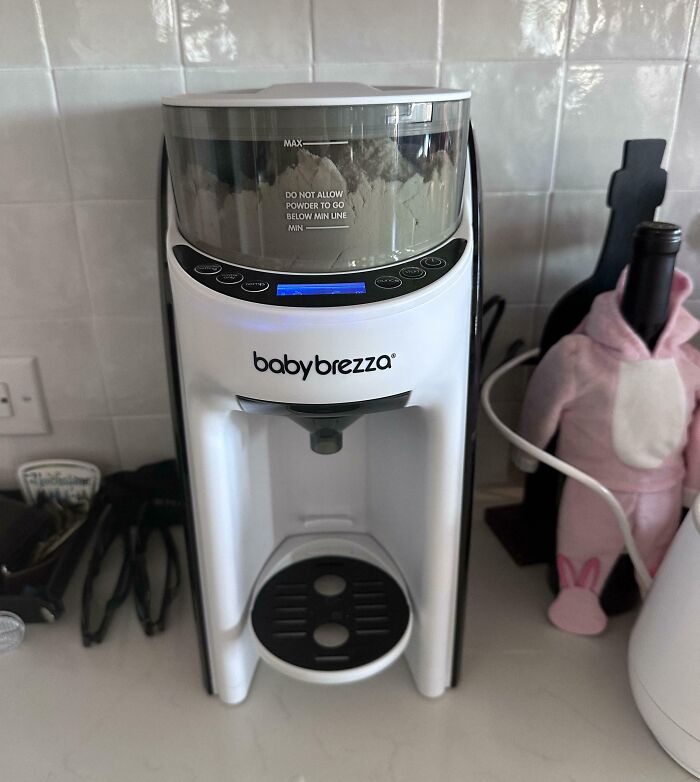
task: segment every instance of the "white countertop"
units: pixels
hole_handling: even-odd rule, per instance
[[[629,688],[626,670],[626,643],[634,616],[615,617],[600,639],[570,637],[552,628],[544,617],[549,598],[543,567],[517,568],[478,516],[474,523],[463,674],[459,687],[433,702],[417,694],[403,660],[376,678],[353,685],[322,687],[299,683],[260,665],[248,701],[234,708],[206,695],[202,686],[188,590],[177,600],[166,635],[148,639],[141,633],[130,599],[121,609],[103,645],[84,650],[78,629],[79,577],[70,587],[67,614],[55,625],[30,625],[20,650],[0,656],[0,735],[2,779],[14,782],[59,782],[93,780],[100,782],[350,782],[589,782],[670,782],[693,779],[665,756],[637,714]]]

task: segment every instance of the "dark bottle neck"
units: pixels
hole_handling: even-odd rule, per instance
[[[680,246],[681,236],[680,228],[674,224],[657,222],[648,222],[639,224],[635,232],[633,258],[630,265],[621,303],[621,312],[626,321],[652,352],[666,324],[676,256]]]

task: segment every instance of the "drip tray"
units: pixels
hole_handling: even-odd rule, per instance
[[[288,673],[309,681],[332,682],[351,681],[374,674],[391,664],[403,651],[410,635],[411,611],[404,591],[397,581],[385,571],[367,561],[343,556],[321,556],[298,561],[278,571],[262,586],[254,602],[252,613],[252,626],[265,660]]]

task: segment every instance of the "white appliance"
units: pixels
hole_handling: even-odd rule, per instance
[[[629,648],[629,673],[633,695],[644,720],[668,754],[696,777],[700,777],[700,506],[697,499],[681,526],[654,579],[653,586],[645,601],[631,636]]]
[[[161,218],[161,285],[179,460],[191,493],[190,562],[207,688],[227,703],[239,703],[247,696],[259,659],[304,682],[347,683],[378,673],[404,653],[419,692],[432,698],[456,682],[459,662],[472,484],[480,297],[478,176],[467,92],[431,89],[375,88],[357,83],[277,85],[266,89],[164,98],[167,155],[162,166]]]

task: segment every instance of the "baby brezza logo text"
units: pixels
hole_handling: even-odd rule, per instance
[[[312,360],[290,359],[287,354],[280,358],[267,359],[253,351],[253,361],[255,369],[260,372],[270,371],[275,374],[301,375],[303,381],[306,381],[312,369],[319,375],[345,375],[391,369],[396,354],[350,358],[330,360],[322,359],[317,353]]]

